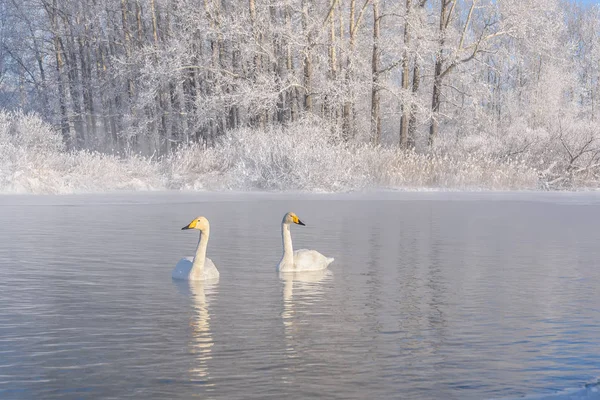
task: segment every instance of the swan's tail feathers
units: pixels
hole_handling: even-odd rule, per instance
[[[327,259],[327,263],[328,265],[332,263],[334,260],[334,258],[332,257],[328,258]]]

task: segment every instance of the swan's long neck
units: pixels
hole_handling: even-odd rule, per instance
[[[282,223],[282,232],[283,250],[283,255],[282,262],[290,265],[293,264],[293,249],[289,223]]]
[[[190,279],[199,279],[203,278],[206,255],[207,244],[209,237],[209,229],[204,229],[206,230],[201,231],[199,241],[190,273]]]

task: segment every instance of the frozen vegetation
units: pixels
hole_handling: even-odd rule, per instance
[[[441,142],[431,151],[422,153],[368,144],[348,143],[321,128],[317,121],[304,120],[286,129],[255,130],[245,129],[234,130],[209,147],[192,144],[160,159],[135,155],[118,156],[83,150],[65,150],[60,133],[34,115],[0,112],[0,191],[6,193],[67,193],[124,190],[276,190],[341,191],[382,188],[414,190],[427,189],[510,190],[593,188],[599,187],[598,180],[583,167],[573,168],[568,153],[559,140],[544,132],[538,132],[536,142],[527,146],[519,144],[519,135],[508,133],[499,138],[482,136],[465,138],[458,143],[453,141],[451,150]],[[582,143],[586,144],[586,127],[573,127],[571,131],[580,133]],[[592,156],[584,154],[579,157],[582,161]],[[527,148],[516,153],[510,148]]]
[[[57,193],[121,190],[278,190],[341,191],[379,188],[497,190],[556,190],[600,188],[600,107],[600,6],[574,1],[548,0],[415,0],[321,1],[309,0],[191,1],[125,0],[0,0],[0,192]]]

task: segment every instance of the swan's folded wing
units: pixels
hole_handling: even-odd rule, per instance
[[[210,258],[206,257],[205,259],[204,274],[204,280],[209,280],[218,279],[220,274],[214,263]]]
[[[189,274],[192,267],[193,257],[184,257],[178,262],[172,272],[172,278],[177,279],[188,279]]]
[[[318,252],[319,251],[305,249],[301,249],[294,252],[294,260],[295,270],[304,270],[308,271],[313,270],[318,270],[326,268],[333,260],[333,258],[329,258]]]

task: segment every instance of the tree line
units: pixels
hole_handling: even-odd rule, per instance
[[[131,151],[162,155],[192,141],[210,145],[231,130],[242,127],[266,129],[274,125],[287,126],[303,118],[313,118],[337,140],[392,144],[404,149],[434,147],[442,134],[462,137],[483,131],[500,133],[522,122],[531,130],[555,127],[558,116],[594,121],[597,117],[600,86],[600,10],[596,7],[556,0],[81,0],[0,0],[0,108],[35,111],[59,128],[69,149],[95,149],[120,153]]]

